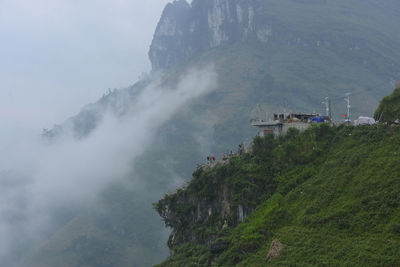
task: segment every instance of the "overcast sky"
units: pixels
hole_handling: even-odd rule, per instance
[[[141,73],[151,70],[147,54],[157,22],[165,5],[170,0],[17,0],[0,0],[0,129],[14,127],[40,131],[42,127],[51,127],[77,112],[84,104],[95,101],[109,88],[119,88],[133,84]]]

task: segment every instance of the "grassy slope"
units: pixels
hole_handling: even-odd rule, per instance
[[[276,176],[277,187],[274,194],[259,205],[254,213],[243,223],[227,232],[221,231],[220,236],[229,244],[217,260],[217,266],[264,266],[267,252],[272,239],[279,239],[285,246],[281,255],[270,262],[270,266],[307,265],[319,265],[396,266],[400,264],[400,183],[400,128],[396,128],[396,134],[392,135],[386,126],[367,127],[343,127],[328,129],[314,129],[299,135],[295,134],[285,140],[268,141],[258,140],[255,147],[255,154],[251,156],[245,155],[229,164],[239,164],[241,170],[256,170],[255,163],[263,165],[263,160],[268,155],[273,155],[273,160],[278,167],[275,172],[284,174]],[[208,265],[212,257],[206,246],[185,244],[176,248],[176,253],[160,266],[185,266]],[[247,174],[242,172],[243,184],[249,183]],[[275,142],[276,146],[273,151],[267,149]]]
[[[394,92],[390,95],[382,99],[379,106],[374,115],[375,119],[384,122],[388,122],[392,123],[400,119],[400,88],[396,88]]]
[[[399,206],[400,202],[400,154],[398,145],[400,140],[400,135],[385,137],[375,129],[357,129],[338,133],[341,140],[334,142],[324,162],[317,169],[314,175],[286,194],[278,195],[257,212],[249,221],[250,223],[242,225],[233,235],[236,240],[244,233],[254,234],[265,228],[267,219],[272,212],[284,212],[282,220],[278,225],[274,225],[270,238],[264,241],[266,245],[243,262],[242,266],[265,262],[265,257],[269,242],[273,238],[278,238],[286,247],[282,256],[273,261],[271,265],[278,266],[300,263],[326,265],[391,266],[400,264],[399,252],[400,238],[399,232],[400,212]],[[296,175],[281,178],[283,180],[296,179]],[[347,137],[342,137],[347,134],[353,136]],[[278,208],[275,203],[280,203]]]

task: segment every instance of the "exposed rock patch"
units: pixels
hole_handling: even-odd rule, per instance
[[[267,254],[266,259],[267,262],[280,255],[281,252],[284,246],[283,245],[279,240],[276,239],[272,241],[270,248]]]

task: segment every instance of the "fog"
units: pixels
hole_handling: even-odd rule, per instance
[[[128,110],[122,117],[106,110],[100,125],[84,139],[75,139],[72,132],[65,132],[58,138],[49,143],[40,135],[42,128],[50,128],[76,113],[87,103],[94,102],[110,88],[124,88],[134,83],[143,73],[151,71],[147,55],[152,36],[164,6],[169,0],[138,1],[124,0],[107,1],[103,0],[76,1],[64,0],[0,0],[0,36],[1,42],[0,83],[0,237],[0,265],[4,266],[19,246],[41,239],[42,235],[49,229],[53,211],[60,207],[77,206],[84,207],[95,202],[99,194],[108,184],[124,177],[131,172],[135,158],[142,154],[151,143],[155,131],[192,100],[213,90],[216,85],[216,76],[212,66],[190,71],[172,88],[160,86],[160,80],[156,79],[127,104]],[[132,183],[140,185],[140,178]]]
[[[147,54],[155,29],[163,8],[170,0],[117,0],[113,1],[101,0],[78,1],[72,0],[0,0],[0,110],[0,123],[2,128],[23,127],[25,131],[51,127],[55,123],[59,122],[77,112],[83,105],[94,101],[110,88],[119,88],[133,84],[142,73],[150,70]]]
[[[122,178],[131,172],[134,159],[142,153],[151,143],[155,131],[169,119],[180,109],[190,104],[191,100],[214,90],[216,86],[216,76],[212,65],[202,69],[188,71],[173,88],[166,88],[160,85],[160,81],[156,80],[140,92],[128,105],[128,111],[122,116],[115,116],[113,112],[107,112],[95,130],[87,138],[78,139],[68,132],[51,142],[46,142],[40,135],[24,135],[19,144],[14,144],[0,154],[0,233],[2,237],[0,243],[0,252],[1,258],[7,258],[21,240],[34,240],[40,238],[41,233],[45,231],[51,218],[51,211],[59,207],[74,205],[84,206],[96,200],[96,195],[110,183]],[[132,182],[138,185],[142,182],[138,178]]]

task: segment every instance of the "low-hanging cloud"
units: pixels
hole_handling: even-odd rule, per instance
[[[210,92],[216,88],[217,79],[213,66],[208,66],[201,69],[194,69],[189,71],[179,79],[175,86],[171,87],[162,86],[160,80],[153,81],[130,101],[126,112],[122,115],[117,116],[112,112],[106,112],[101,122],[89,136],[79,139],[74,138],[72,134],[64,134],[52,142],[43,142],[41,137],[26,136],[20,140],[19,144],[15,144],[0,152],[0,237],[0,266],[7,259],[14,249],[26,240],[32,240],[39,237],[41,232],[45,230],[51,217],[51,211],[59,207],[64,207],[70,205],[85,205],[95,200],[97,195],[110,183],[127,175],[132,171],[132,166],[135,158],[143,153],[153,140],[156,130],[172,117],[179,110],[190,103],[194,99]],[[140,176],[133,183],[141,184]]]
[[[60,121],[67,116],[78,111],[81,106],[91,101],[110,88],[122,88],[134,83],[141,74],[150,70],[150,64],[147,54],[154,32],[163,9],[170,0],[153,0],[149,1],[137,0],[88,0],[84,1],[64,0],[0,0],[0,38],[1,42],[0,57],[0,121],[2,126],[12,127],[16,121],[21,121],[26,129],[32,128],[49,127],[56,121]]]

